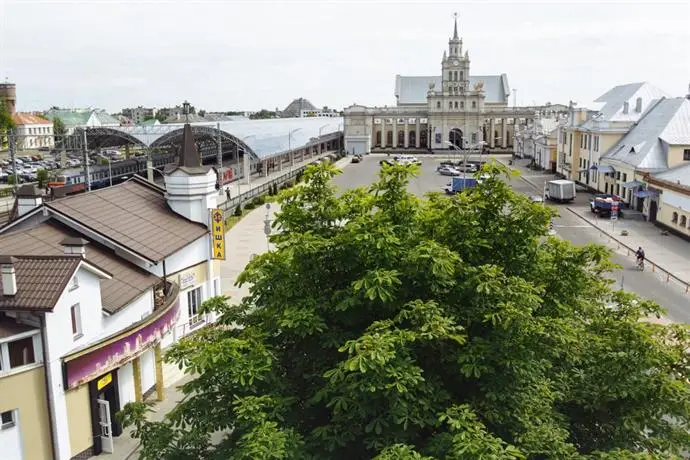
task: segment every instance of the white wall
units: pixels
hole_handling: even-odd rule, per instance
[[[168,257],[165,261],[166,267],[166,271],[168,275],[173,274],[206,261],[209,259],[210,245],[210,240],[208,235],[200,238],[174,254]],[[163,277],[163,263],[149,267],[141,266],[158,277]]]
[[[14,412],[16,422],[15,426],[5,429],[0,429],[0,447],[2,452],[1,457],[8,460],[31,460],[29,459],[25,459],[22,452],[21,425],[20,415],[16,409]]]
[[[140,360],[142,394],[148,390],[155,385],[155,357],[154,350],[151,348],[142,354]]]
[[[120,404],[121,409],[127,403],[135,401],[135,396],[133,367],[132,362],[129,362],[118,369],[118,381]]]
[[[47,347],[49,356],[46,360],[46,368],[50,375],[51,391],[54,402],[54,410],[53,419],[57,421],[68,421],[66,402],[62,377],[62,366],[60,358],[74,348],[79,347],[89,342],[90,338],[95,337],[100,333],[102,309],[99,278],[95,275],[81,267],[76,274],[79,279],[79,288],[70,291],[71,281],[66,287],[52,312],[46,314],[46,325]],[[58,451],[58,460],[69,459],[71,455],[70,440],[68,423],[56,423]],[[71,306],[80,303],[81,322],[83,334],[81,338],[74,340],[72,333],[71,318]]]
[[[115,314],[108,316],[101,312],[101,329],[99,337],[106,337],[116,332],[124,329],[134,323],[139,321],[144,317],[150,315],[153,311],[154,306],[153,293],[153,289],[148,290]]]

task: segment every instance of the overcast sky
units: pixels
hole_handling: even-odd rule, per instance
[[[471,59],[471,74],[507,74],[510,86],[517,89],[517,104],[579,102],[581,106],[617,84],[646,80],[677,96],[685,95],[690,81],[690,1],[668,3],[596,2],[482,2],[298,1],[269,2],[153,0],[117,1],[99,0],[77,1],[0,0],[0,78],[16,83],[19,110],[39,110],[55,105],[69,107],[96,106],[116,113],[123,107],[140,105],[157,107],[175,105],[187,98],[194,106],[211,111],[284,108],[293,98],[304,97],[316,105],[341,108],[354,103],[369,105],[393,105],[395,75],[440,75],[440,61],[452,31],[452,12],[459,12],[459,31]]]

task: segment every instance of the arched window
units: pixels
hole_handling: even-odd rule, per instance
[[[448,76],[448,80],[451,81],[452,81],[452,71],[449,71]]]
[[[381,145],[381,141],[383,136],[381,131],[377,131],[376,134],[376,138],[375,145],[379,146]]]
[[[678,221],[678,217],[679,217],[677,212],[673,212],[672,218],[672,222],[675,223],[679,222]]]
[[[463,81],[464,81],[464,72],[462,71],[460,71],[460,80]]]
[[[687,223],[687,219],[685,215],[684,215],[680,217],[680,224],[682,227],[686,227]]]
[[[457,109],[458,107],[458,101],[455,101],[454,104],[454,108]]]
[[[472,101],[472,107],[473,109],[476,108],[476,101]]]
[[[454,81],[457,81],[458,79],[458,72],[456,71],[454,71]]]
[[[405,133],[403,130],[399,130],[398,132],[397,145],[398,147],[402,147],[404,146],[405,138]]]
[[[460,101],[460,108],[463,109],[464,109],[464,101]]]
[[[386,134],[386,145],[391,146],[392,146],[393,142],[393,131],[388,131]]]
[[[449,109],[452,109],[453,105],[452,106],[452,101],[449,101]]]
[[[439,101],[437,101],[436,107],[437,109],[441,109],[441,102]]]

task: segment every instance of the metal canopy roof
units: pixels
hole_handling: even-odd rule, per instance
[[[600,173],[614,173],[615,169],[610,165],[595,165],[590,167],[590,170],[595,170],[599,172]]]
[[[321,118],[313,117],[306,118],[295,118],[191,123],[194,134],[202,134],[210,135],[216,132],[216,128],[219,124],[222,137],[221,142],[231,141],[244,148],[260,160],[282,153],[309,145],[318,137],[342,131],[343,121],[342,117]],[[129,143],[150,147],[163,145],[182,135],[184,123],[173,123],[151,126],[128,126],[109,128],[96,128],[105,134],[121,138]]]

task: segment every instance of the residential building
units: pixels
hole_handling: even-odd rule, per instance
[[[45,148],[50,148],[54,147],[54,143],[53,122],[36,114],[19,112],[13,114],[13,120],[16,126],[16,145],[18,150]]]
[[[659,207],[658,194],[652,190],[647,190],[645,177],[664,177],[662,172],[690,163],[690,100],[682,97],[670,98],[662,98],[654,101],[625,136],[608,149],[604,150],[600,158],[600,164],[592,166],[592,175],[597,174],[599,178],[597,189],[603,192],[619,195],[627,205],[643,213],[652,221],[656,220],[657,208]]]
[[[0,299],[0,349],[4,360],[0,369],[0,413],[13,431],[0,432],[3,449],[12,442],[11,460],[74,459],[111,451],[112,436],[120,436],[121,429],[114,415],[128,402],[145,400],[150,394],[161,400],[168,367],[161,362],[162,350],[181,338],[213,322],[216,317],[199,313],[202,302],[221,293],[218,261],[213,258],[215,243],[210,236],[210,210],[216,208],[216,171],[201,164],[189,124],[184,126],[179,164],[165,170],[165,188],[137,177],[111,187],[44,203],[36,189],[34,200],[23,190],[23,201],[17,205],[17,218],[0,230],[0,263],[3,275]]]
[[[544,113],[537,111],[532,124],[522,127],[522,129],[518,126],[515,127],[515,139],[514,154],[519,158],[532,158],[534,165],[541,169],[545,170],[556,171],[556,151],[558,136],[559,125],[564,124],[564,114],[552,111]]]
[[[131,120],[133,123],[138,125],[147,120],[155,117],[157,113],[157,109],[139,106],[135,108],[122,108],[121,114]]]
[[[345,148],[348,153],[368,153],[374,151],[421,150],[438,150],[475,148],[480,142],[485,142],[488,149],[504,152],[512,151],[515,125],[527,125],[534,116],[535,111],[508,106],[510,93],[510,88],[506,74],[484,75],[471,75],[469,52],[463,48],[463,40],[459,37],[456,19],[452,36],[440,62],[440,74],[429,76],[406,76],[396,75],[395,88],[395,106],[371,107],[355,104],[344,109],[345,124],[344,129]]]
[[[657,102],[660,98],[669,97],[664,91],[646,82],[641,82],[616,86],[585,107],[575,107],[575,102],[570,104],[568,121],[563,127],[559,135],[557,171],[565,177],[578,182],[593,189],[599,189],[600,174],[606,173],[606,168],[594,172],[601,156],[615,145]]]
[[[658,226],[667,229],[684,238],[690,240],[690,148],[682,150],[685,163],[660,173],[654,174],[645,174],[643,180],[648,185],[647,194],[657,195],[658,199],[652,202],[651,206],[655,208],[650,211],[650,220],[654,221]]]
[[[70,135],[74,134],[75,129],[91,127],[120,127],[120,121],[116,118],[110,115],[103,110],[87,108],[89,109],[51,109],[44,114],[45,117],[54,122],[58,117],[65,126],[66,135]]]

